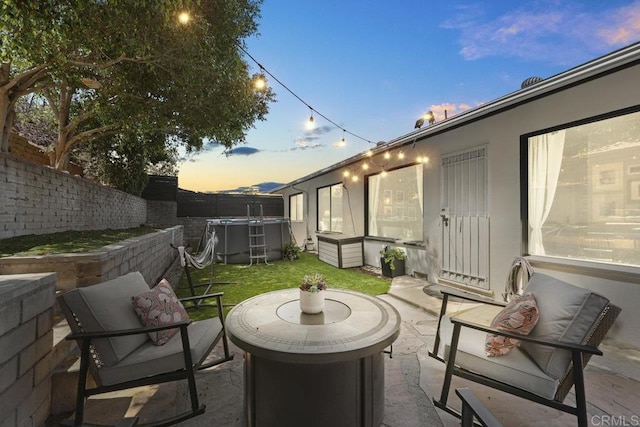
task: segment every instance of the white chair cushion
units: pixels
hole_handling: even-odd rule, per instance
[[[84,330],[88,332],[98,332],[138,328],[144,327],[131,304],[131,297],[149,291],[149,287],[139,272],[133,272],[112,280],[70,291],[63,296],[67,304],[76,315]],[[94,340],[93,344],[105,366],[111,366],[123,359],[133,351],[149,340],[147,333],[128,336]]]
[[[116,365],[99,369],[99,375],[103,385],[109,385],[177,370],[184,369],[184,358],[182,350],[182,341],[180,332],[175,335],[163,346],[154,345],[150,340]],[[194,322],[188,326],[189,340],[193,364],[199,363],[210,351],[215,339],[222,330],[220,319],[216,317]]]
[[[541,339],[563,341],[578,344],[585,344],[597,322],[602,312],[608,304],[609,300],[586,289],[578,287],[543,274],[535,273],[531,278],[525,292],[534,294],[538,305],[539,313],[538,323],[528,336]],[[562,379],[568,370],[571,359],[571,353],[565,350],[529,343],[523,341],[520,348],[528,353],[544,372],[556,379]]]
[[[527,354],[516,347],[507,354],[500,357],[488,357],[485,352],[485,346],[486,332],[464,327],[462,327],[457,351],[455,365],[464,369],[528,391],[537,395],[551,399],[555,396],[559,381],[545,374]],[[445,315],[442,319],[440,330],[440,336],[445,345],[444,351],[446,360],[448,360],[453,329],[453,325],[449,317]],[[472,316],[475,309],[465,311],[465,317]]]

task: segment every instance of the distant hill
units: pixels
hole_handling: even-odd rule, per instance
[[[250,192],[267,193],[285,184],[281,183],[275,182],[264,182],[248,187],[239,187],[235,189],[223,191],[224,192]]]

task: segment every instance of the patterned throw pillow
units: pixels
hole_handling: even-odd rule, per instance
[[[167,280],[163,279],[158,285],[149,291],[136,296],[132,297],[132,302],[136,312],[145,326],[158,326],[188,320],[189,317],[184,307],[175,294],[171,286]],[[169,341],[180,329],[176,328],[149,333],[150,338],[155,345],[163,345]]]
[[[491,327],[496,329],[523,335],[528,335],[537,323],[539,314],[535,298],[533,294],[529,293],[515,298],[491,321]],[[492,334],[487,334],[485,346],[485,352],[487,356],[492,357],[501,356],[506,354],[513,348],[519,345],[520,341],[516,339]]]

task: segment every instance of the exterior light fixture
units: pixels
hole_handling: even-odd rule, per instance
[[[352,182],[357,182],[359,179],[357,175],[353,175],[352,178]]]
[[[344,178],[345,177],[349,177],[350,176],[350,172],[347,170],[346,169],[343,173]]]
[[[390,159],[391,157],[390,153],[389,152],[385,152],[384,157],[386,159]]]
[[[426,113],[420,118],[416,121],[415,126],[414,128],[418,129],[422,127],[426,120],[430,126],[431,125],[435,123],[435,116],[434,114],[431,110]]]
[[[369,165],[367,163],[363,163],[362,165],[362,169],[364,170],[368,170],[369,169]]]
[[[399,152],[398,155],[398,159],[402,160],[402,158],[403,160],[405,156],[403,152]]]

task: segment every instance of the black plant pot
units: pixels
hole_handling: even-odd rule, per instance
[[[405,260],[397,260],[392,261],[395,267],[392,271],[390,263],[385,263],[384,258],[380,258],[380,262],[382,269],[382,273],[385,277],[389,277],[391,278],[399,276],[405,275]]]

